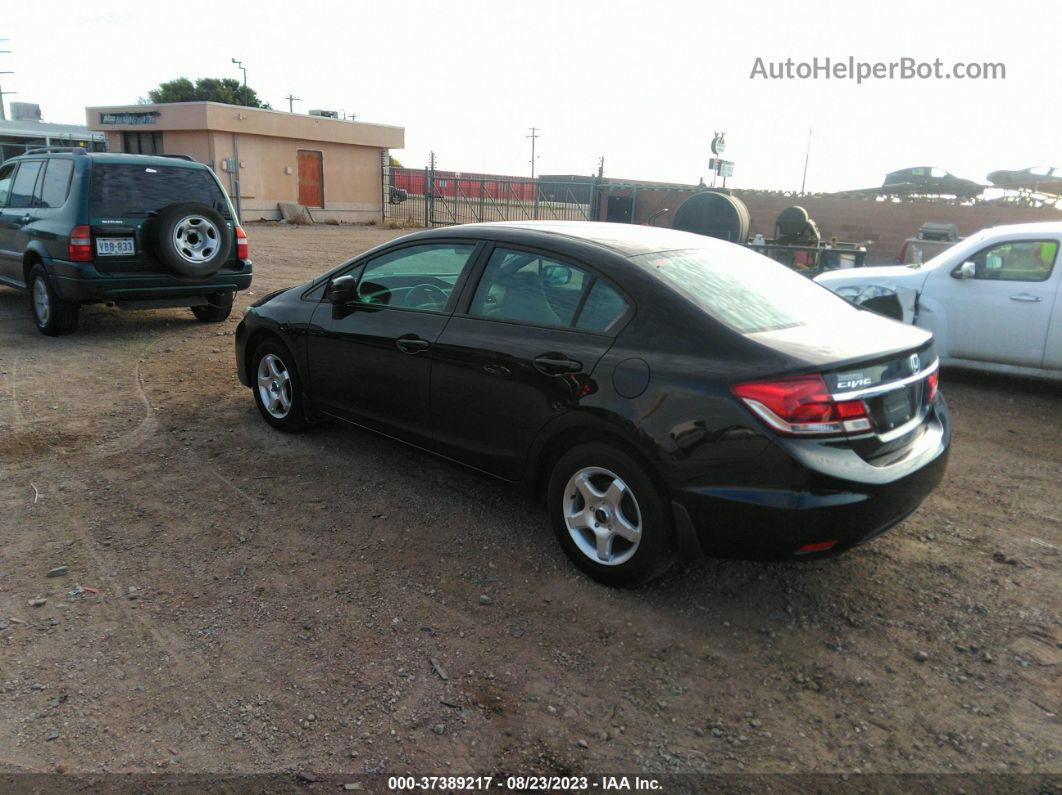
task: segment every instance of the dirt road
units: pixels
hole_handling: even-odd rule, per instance
[[[880,539],[834,560],[802,565],[699,561],[640,591],[609,591],[576,573],[556,546],[541,505],[475,474],[360,431],[327,426],[293,437],[266,427],[234,372],[232,334],[241,311],[222,325],[198,324],[187,310],[132,312],[86,307],[76,335],[51,340],[35,332],[23,294],[0,288],[0,771],[267,771],[468,773],[585,771],[616,772],[1062,772],[1062,390],[1051,384],[946,371],[941,382],[954,414],[956,440],[946,481],[917,514]],[[293,284],[399,232],[360,227],[250,227],[256,282],[239,307],[274,288]]]

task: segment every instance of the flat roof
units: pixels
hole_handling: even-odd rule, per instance
[[[99,140],[103,137],[99,133],[91,131],[84,125],[61,124],[30,120],[0,120],[0,136],[16,136],[36,138],[51,137],[80,138],[86,140]]]
[[[399,149],[404,147],[404,127],[370,123],[206,101],[194,102],[97,106],[86,107],[88,129],[100,131],[203,130],[240,133],[304,140]]]

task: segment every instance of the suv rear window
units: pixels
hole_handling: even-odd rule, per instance
[[[737,245],[731,245],[725,253],[712,249],[692,249],[660,252],[635,256],[631,258],[718,321],[743,334],[747,334],[825,322],[831,318],[859,311],[825,288],[764,256]]]
[[[150,165],[97,163],[91,168],[90,211],[94,217],[123,217],[149,214],[176,202],[198,202],[216,209],[224,218],[229,218],[228,204],[212,175],[205,169]]]

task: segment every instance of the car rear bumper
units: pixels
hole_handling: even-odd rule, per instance
[[[250,262],[243,263],[241,269],[223,268],[208,279],[193,281],[169,274],[156,272],[109,274],[100,273],[91,263],[80,263],[53,260],[49,271],[53,287],[63,300],[80,303],[170,301],[178,298],[203,296],[221,292],[248,289],[252,280],[252,267]]]
[[[867,463],[849,449],[808,442],[786,446],[795,477],[803,485],[792,489],[754,485],[701,486],[687,485],[673,495],[680,548],[686,555],[697,545],[705,554],[750,559],[806,558],[834,555],[883,533],[914,512],[944,476],[950,443],[950,420],[943,402],[939,399],[923,433],[902,460],[880,467]],[[689,543],[691,533],[697,544]]]

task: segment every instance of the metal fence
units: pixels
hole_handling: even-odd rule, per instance
[[[429,227],[493,221],[544,220],[566,220],[585,221],[592,219],[595,197],[595,182],[589,178],[586,182],[552,182],[536,179],[480,174],[463,174],[430,169],[411,169],[385,165],[383,169],[383,223],[412,227]]]

